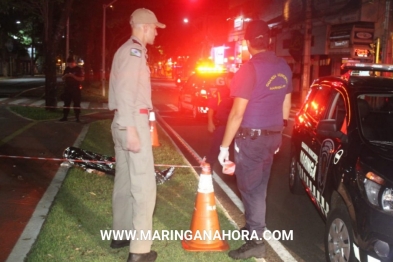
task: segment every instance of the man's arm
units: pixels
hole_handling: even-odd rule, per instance
[[[74,79],[80,82],[84,81],[85,77],[84,79],[84,76],[81,76],[71,75]]]
[[[139,152],[141,148],[141,143],[135,122],[134,115],[139,112],[136,106],[136,101],[138,90],[138,84],[141,70],[141,68],[145,62],[144,56],[141,51],[140,56],[134,56],[130,54],[130,49],[137,46],[133,45],[128,48],[121,49],[115,54],[114,63],[112,66],[111,74],[111,88],[115,88],[113,100],[116,101],[116,107],[118,115],[117,123],[121,128],[125,128],[127,133],[126,144],[128,150],[135,153]]]
[[[249,100],[243,98],[235,97],[232,108],[230,113],[228,119],[224,136],[220,148],[220,153],[218,159],[221,165],[224,165],[224,162],[229,159],[229,147],[237,132],[240,126]]]
[[[284,120],[288,120],[290,112],[291,106],[291,93],[287,93],[284,100],[283,105],[283,118]]]
[[[80,82],[84,81],[85,77],[84,79],[84,75],[81,68],[80,74],[79,72],[80,76],[72,74],[73,73],[65,73],[62,77],[63,80],[65,80],[65,78],[69,77],[73,78],[78,81]]]
[[[232,108],[229,115],[223,140],[221,144],[222,147],[229,147],[239,128],[241,124],[243,117],[245,111],[249,100],[243,98],[235,97],[234,100]]]
[[[210,108],[209,109],[207,115],[208,121],[208,125],[207,127],[208,131],[212,133],[215,129],[214,120],[213,122],[214,110]]]
[[[135,126],[128,126],[126,127],[127,133],[127,150],[128,150],[135,153],[139,152],[141,148],[141,145],[139,137],[137,130]]]

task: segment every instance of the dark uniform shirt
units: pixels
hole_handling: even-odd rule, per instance
[[[285,60],[276,56],[272,51],[265,51],[255,55],[246,63],[241,67],[235,75],[231,83],[231,96],[243,98],[249,100],[243,118],[241,125],[243,127],[265,129],[277,129],[282,128],[283,122],[283,103],[285,95],[292,92],[292,73],[290,68]]]
[[[228,116],[232,106],[232,102],[233,100],[230,96],[230,91],[228,87],[226,86],[220,86],[222,87],[217,87],[211,95],[208,100],[208,107],[213,110],[214,110],[214,118],[219,121],[227,121]]]
[[[78,77],[84,77],[84,73],[83,69],[77,66],[76,66],[72,68],[70,67],[66,67],[64,71],[63,75],[72,74]],[[81,82],[71,77],[67,77],[66,76],[65,81],[66,88],[74,90],[77,89],[79,90],[80,83]]]

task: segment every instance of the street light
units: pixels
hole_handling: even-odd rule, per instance
[[[107,5],[103,4],[103,17],[102,36],[102,68],[101,73],[102,73],[101,77],[102,83],[102,95],[105,96],[105,74],[105,48],[106,42],[105,44],[106,36],[106,8],[111,6],[111,5],[117,1],[118,0],[114,0],[108,4]]]

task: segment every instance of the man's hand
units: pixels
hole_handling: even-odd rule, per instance
[[[220,146],[220,152],[218,158],[219,161],[222,166],[224,166],[225,161],[229,160],[229,147],[224,147]]]
[[[63,81],[64,80],[68,77],[73,77],[74,79],[73,74],[69,73],[68,73],[62,76]]]
[[[138,133],[135,127],[131,126],[129,127],[127,127],[127,150],[128,150],[135,153],[139,152],[141,148],[141,145]]]

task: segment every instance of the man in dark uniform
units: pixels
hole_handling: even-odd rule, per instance
[[[64,82],[64,89],[63,98],[64,102],[63,117],[59,121],[68,121],[68,116],[70,109],[71,102],[73,102],[74,111],[76,119],[76,122],[80,122],[80,118],[79,118],[81,110],[80,111],[81,93],[81,82],[84,81],[84,73],[83,69],[77,66],[75,61],[73,57],[69,57],[67,60],[67,66],[63,74],[62,78]]]
[[[213,166],[216,161],[219,154],[219,149],[224,135],[228,117],[230,111],[234,100],[230,96],[230,92],[229,88],[230,82],[233,76],[233,72],[229,72],[225,77],[224,85],[216,85],[214,89],[215,90],[211,90],[211,96],[209,97],[208,104],[209,109],[207,115],[208,123],[207,127],[208,131],[212,133],[212,140],[211,144],[210,149],[206,157],[206,162],[210,164],[211,168],[213,168]]]
[[[165,24],[159,23],[154,13],[147,9],[141,8],[134,11],[129,19],[132,30],[132,36],[117,51],[114,56],[110,77],[108,106],[110,110],[115,110],[114,117],[111,128],[115,147],[116,169],[112,201],[113,217],[113,230],[129,230],[135,232],[135,238],[130,240],[124,239],[114,239],[111,243],[111,248],[118,248],[129,246],[128,262],[135,262],[139,261],[152,262],[156,260],[158,254],[151,249],[152,239],[143,238],[152,231],[153,213],[156,200],[156,183],[149,120],[149,112],[152,108],[151,93],[150,71],[147,61],[147,44],[153,45],[157,32],[157,28],[165,28]]]
[[[229,157],[228,149],[231,142],[235,137],[234,153],[235,157],[237,185],[241,194],[245,210],[246,226],[241,230],[248,230],[251,237],[240,248],[230,251],[228,255],[234,259],[261,258],[265,256],[265,245],[262,237],[266,227],[265,219],[266,213],[266,193],[274,154],[281,144],[283,127],[288,119],[290,110],[292,86],[291,82],[292,74],[290,68],[284,59],[278,57],[272,52],[268,50],[270,30],[264,21],[259,20],[250,22],[246,29],[245,36],[248,48],[252,58],[241,67],[235,75],[231,83],[231,95],[235,100],[229,116],[224,137],[220,149],[219,160],[222,166]]]

